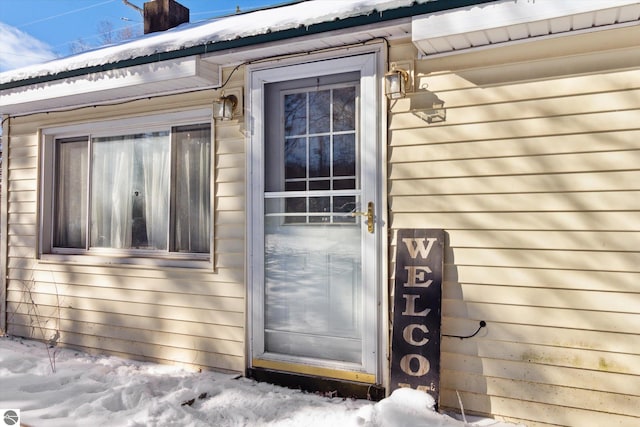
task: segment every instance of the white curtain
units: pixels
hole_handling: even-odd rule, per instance
[[[126,248],[131,247],[131,207],[133,187],[133,173],[134,143],[133,136],[115,137],[94,139],[92,160],[91,234],[91,247]]]
[[[166,250],[168,246],[169,200],[170,160],[169,140],[166,134],[162,134],[146,138],[140,153],[142,168],[143,193],[145,197],[144,215],[146,220],[146,229],[147,243],[150,248],[158,250]]]
[[[175,234],[176,251],[199,253],[207,253],[210,249],[210,192],[211,154],[210,131],[208,127],[176,129],[177,141],[176,207]]]
[[[55,215],[54,246],[69,248],[86,248],[86,213],[88,149],[88,140],[85,138],[81,140],[59,141],[57,147],[57,163],[58,173],[56,185],[56,210]]]

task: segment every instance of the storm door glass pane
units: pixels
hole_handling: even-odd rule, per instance
[[[64,248],[79,248],[84,249],[86,245],[87,191],[88,143],[88,137],[72,139],[64,139],[56,141],[56,175],[54,225],[54,233],[53,246]]]
[[[356,176],[358,153],[356,147],[356,84],[339,84],[283,93],[279,110],[284,115],[280,141],[268,141],[271,150],[280,150],[279,155],[269,155],[271,160],[265,165],[266,181],[274,183],[274,177],[280,177],[280,183],[270,185],[265,195],[264,241],[265,245],[265,291],[264,344],[267,352],[299,357],[305,357],[360,364],[362,360],[362,266],[361,224],[350,214],[360,206],[359,181]]]
[[[208,253],[210,249],[210,225],[211,221],[210,208],[211,142],[210,125],[174,127],[174,138],[176,142],[176,155],[175,222],[175,238],[176,252]]]

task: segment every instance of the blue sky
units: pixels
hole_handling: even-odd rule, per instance
[[[71,55],[79,46],[98,47],[105,38],[99,31],[111,27],[114,39],[123,31],[130,30],[141,35],[143,26],[141,15],[134,9],[124,4],[123,0],[0,0],[0,72]],[[177,0],[181,4],[190,9],[190,21],[196,22],[223,15],[235,13],[237,6],[243,11],[287,2],[287,0]],[[140,8],[146,0],[129,0]]]

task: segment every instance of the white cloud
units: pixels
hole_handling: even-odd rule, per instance
[[[0,22],[0,72],[18,68],[55,59],[57,56],[49,45],[39,40],[16,28]]]

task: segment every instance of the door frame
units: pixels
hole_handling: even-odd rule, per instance
[[[255,288],[264,285],[262,277],[254,277],[254,271],[260,271],[264,268],[261,247],[254,248],[255,233],[263,230],[256,230],[254,218],[264,216],[264,179],[261,172],[265,162],[261,150],[265,138],[263,125],[265,85],[294,79],[354,71],[360,71],[361,93],[366,102],[373,103],[375,114],[360,119],[360,140],[375,141],[373,152],[362,152],[363,161],[373,162],[376,171],[374,196],[376,223],[375,242],[370,254],[375,257],[375,270],[371,276],[375,282],[375,303],[372,302],[375,321],[375,343],[364,348],[375,348],[375,353],[369,363],[363,356],[365,367],[371,370],[372,374],[341,377],[327,367],[299,365],[292,372],[366,382],[386,385],[388,381],[389,331],[387,282],[388,278],[387,254],[386,163],[386,102],[382,94],[382,77],[386,58],[382,44],[374,44],[332,53],[305,55],[303,59],[295,58],[247,66],[246,78],[248,101],[246,153],[247,180],[246,194],[247,266],[246,365],[249,369],[259,367],[254,362],[254,316],[264,317],[262,301],[255,298]],[[287,363],[274,362],[271,367],[276,370],[281,365],[285,371]],[[254,162],[262,162],[262,167],[254,168]]]

